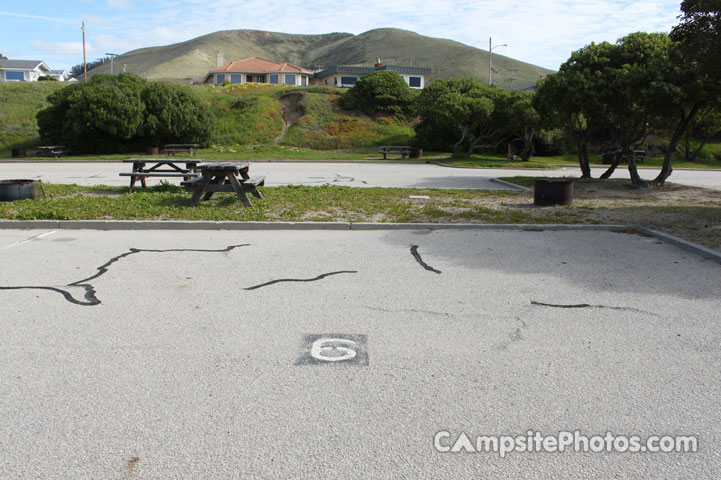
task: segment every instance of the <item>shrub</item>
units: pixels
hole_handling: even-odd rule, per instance
[[[196,143],[208,145],[213,127],[213,118],[208,108],[192,96],[188,88],[154,82],[150,82],[130,74],[111,75],[96,74],[87,82],[75,84],[56,91],[47,97],[51,106],[37,113],[39,131],[43,142],[65,144],[77,153],[111,153],[129,151],[145,146],[153,146],[162,143]]]
[[[357,110],[369,115],[380,113],[390,114],[398,118],[407,118],[410,114],[415,92],[410,88],[399,74],[393,71],[378,70],[360,79],[355,86],[344,93],[340,99],[340,104],[344,109]]]

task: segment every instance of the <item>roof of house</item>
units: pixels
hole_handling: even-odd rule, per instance
[[[242,60],[236,61],[220,67],[209,70],[212,72],[250,72],[254,73],[267,72],[286,72],[311,73],[311,71],[293,64],[287,63],[281,63],[275,62],[258,57],[253,57]]]
[[[0,59],[0,67],[7,69],[8,68],[18,69],[25,70],[33,70],[43,65],[48,71],[50,70],[47,66],[43,61],[33,60],[20,60]]]
[[[330,67],[313,75],[314,78],[321,78],[339,73],[358,74],[369,74],[377,70],[387,70],[394,71],[401,74],[430,75],[432,71],[431,68],[421,67],[400,66],[386,65],[379,67],[349,66],[341,65]]]

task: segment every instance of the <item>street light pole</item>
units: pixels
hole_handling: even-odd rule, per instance
[[[113,72],[113,61],[115,57],[119,56],[119,54],[109,53],[106,52],[105,54],[106,56],[110,56],[111,60],[111,69],[110,73],[112,76]]]
[[[492,52],[493,48],[492,43],[492,37],[489,37],[489,63],[488,84],[492,86]],[[507,44],[500,44],[502,45],[498,45],[494,48],[497,48],[507,46]]]

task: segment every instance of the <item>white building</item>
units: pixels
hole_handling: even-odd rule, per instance
[[[0,60],[0,81],[37,81],[40,76],[51,76],[51,70],[43,61],[31,60],[13,60],[4,58]]]

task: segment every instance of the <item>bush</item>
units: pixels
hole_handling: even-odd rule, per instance
[[[75,84],[59,90],[48,96],[51,106],[37,113],[38,128],[43,142],[66,145],[77,153],[113,153],[137,150],[145,146],[154,146],[163,143],[197,143],[205,145],[209,143],[213,125],[213,117],[207,107],[193,97],[187,88],[148,81],[130,74],[111,75],[96,74],[87,82]]]
[[[57,81],[57,79],[51,76],[45,75],[38,77],[38,81]]]
[[[416,93],[410,88],[399,74],[393,71],[383,70],[378,70],[360,79],[357,84],[342,95],[340,99],[340,106],[348,110],[358,110],[369,115],[380,113],[389,114],[401,119],[409,118],[411,111],[411,106]]]

